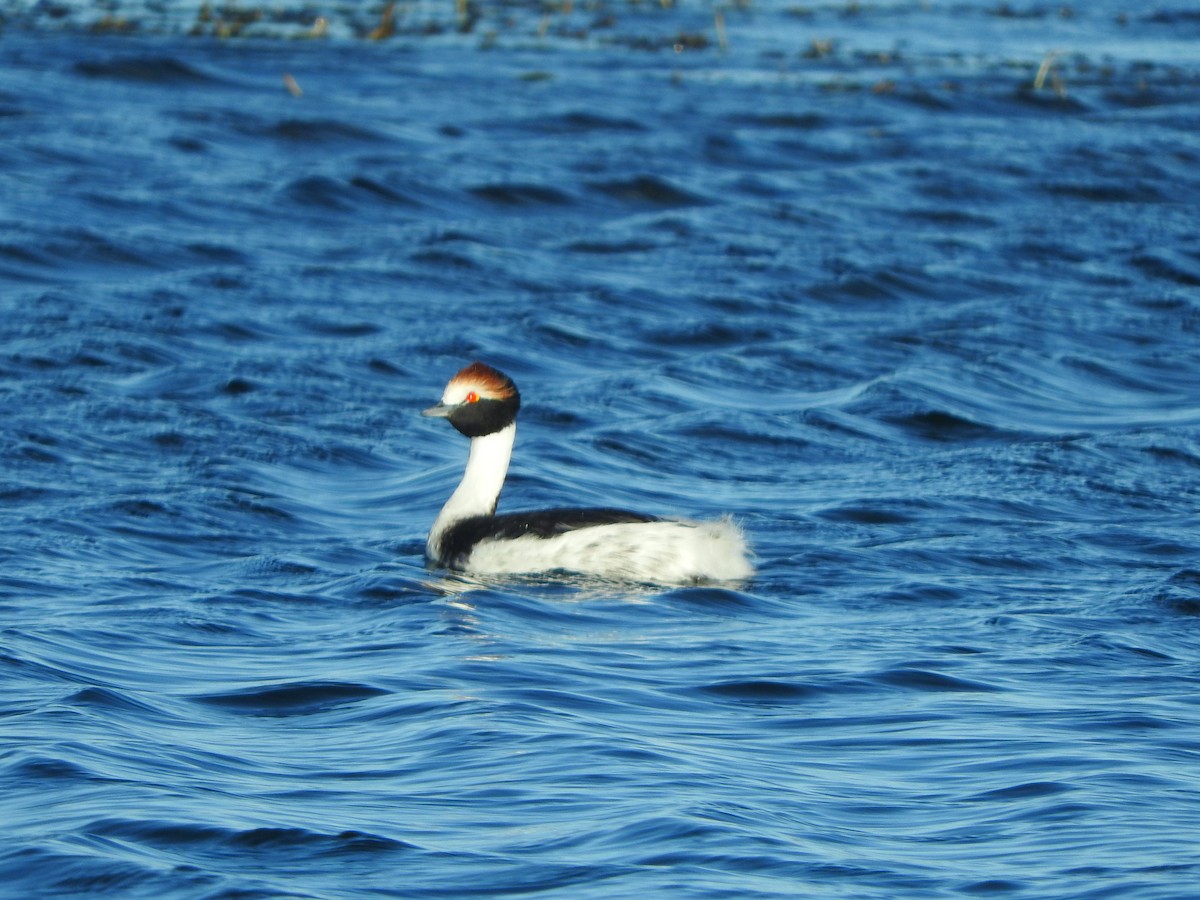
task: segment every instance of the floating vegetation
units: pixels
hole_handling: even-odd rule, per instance
[[[829,92],[870,92],[925,104],[981,75],[1025,102],[1049,109],[1074,107],[1089,88],[1149,103],[1165,102],[1174,89],[1194,90],[1200,79],[1190,48],[1177,50],[1175,60],[1160,56],[1164,46],[1188,47],[1181,32],[1200,27],[1200,15],[1102,6],[1007,2],[949,3],[924,0],[881,3],[853,0],[381,0],[371,2],[294,0],[110,0],[78,4],[61,0],[0,0],[0,31],[62,31],[102,36],[177,37],[226,42],[291,41],[361,42],[384,46],[434,40],[483,50],[560,47],[621,48],[632,52],[715,59],[750,58]],[[1128,46],[1099,58],[1085,56],[1088,48],[1069,45],[1083,18],[1106,20],[1128,39]],[[681,64],[671,72],[674,81],[704,74]],[[289,75],[283,86],[296,98],[305,93]],[[535,70],[523,80],[551,79],[554,73]],[[1155,58],[1136,56],[1152,45]]]
[[[485,18],[494,31],[588,38],[592,31],[612,28],[621,12],[627,11],[641,22],[649,18],[693,18],[692,11],[683,10],[671,0],[643,4],[628,0],[586,0],[578,5],[572,0],[417,0],[360,3],[347,1],[328,3],[254,3],[237,0],[165,3],[143,0],[107,0],[101,13],[92,6],[51,0],[0,0],[0,28],[87,31],[101,33],[182,34],[198,37],[291,39],[334,38],[381,41],[399,37],[426,37],[447,34],[471,34]],[[713,28],[725,29],[719,6]],[[728,8],[746,7],[746,2],[732,2]]]

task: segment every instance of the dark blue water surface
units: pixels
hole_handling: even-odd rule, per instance
[[[378,36],[382,4],[330,4],[323,39],[308,39],[317,11],[273,5],[236,28],[191,4],[4,4],[0,39],[0,835],[0,896],[195,898],[503,896],[1190,898],[1200,879],[1200,25],[1192,4],[754,3],[720,9],[705,4],[405,5]],[[478,582],[425,569],[423,538],[466,458],[459,435],[418,415],[457,368],[478,357],[512,374],[526,400],[505,507],[599,503],[694,517],[734,513],[755,545],[761,573],[747,585],[666,589],[533,579]]]

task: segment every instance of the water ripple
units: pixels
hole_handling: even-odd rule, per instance
[[[0,93],[3,469],[0,518],[0,794],[6,830],[0,882],[18,896],[650,895],[707,897],[1189,896],[1197,815],[1196,643],[1200,394],[1197,390],[1196,77],[1186,15],[1132,12],[1109,0],[1069,11],[901,3],[846,11],[832,6],[491,6],[328,10],[321,40],[309,9],[129,3],[8,5]],[[664,515],[737,517],[754,545],[760,574],[746,585],[670,589],[545,578],[480,579],[427,569],[424,539],[468,452],[461,435],[417,415],[470,358],[486,358],[522,385],[522,426],[501,507],[617,504]]]

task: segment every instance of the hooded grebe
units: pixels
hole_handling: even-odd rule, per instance
[[[738,527],[728,518],[703,522],[668,519],[617,509],[552,509],[500,515],[494,514],[510,461],[521,397],[510,377],[482,363],[475,362],[460,370],[449,382],[439,404],[423,411],[423,415],[447,418],[457,430],[472,440],[464,477],[435,520],[427,540],[427,558],[441,567],[477,573],[539,573],[559,570],[616,579],[665,584],[746,579],[753,573],[744,539]]]

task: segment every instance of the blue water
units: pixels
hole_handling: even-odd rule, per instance
[[[120,28],[92,4],[5,4],[0,39],[0,499],[0,895],[7,897],[456,897],[1187,898],[1200,878],[1200,20],[1188,5],[930,3],[801,5],[760,1],[725,11],[722,49],[711,6],[494,7],[460,34],[451,4],[407,6],[392,38],[365,41],[380,5],[333,6],[326,38],[302,41],[313,12],[279,7],[234,39],[190,34],[197,4],[131,6]],[[418,415],[458,367],[478,357],[512,374],[526,399],[505,508],[592,503],[703,517],[734,513],[754,544],[760,574],[747,585],[672,589],[538,579],[475,581],[425,569],[423,538],[466,458],[459,435]]]

